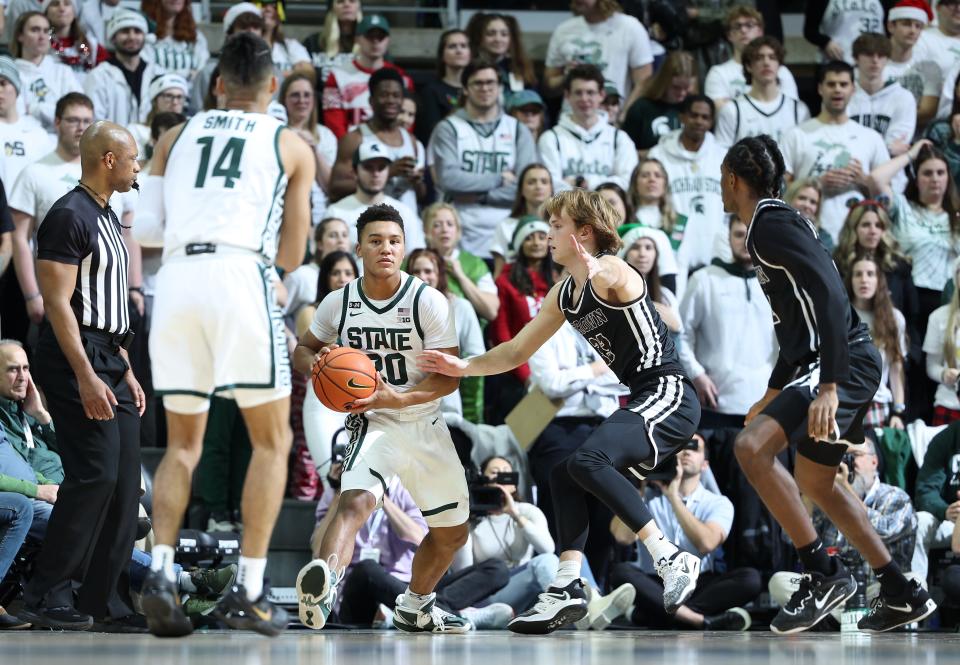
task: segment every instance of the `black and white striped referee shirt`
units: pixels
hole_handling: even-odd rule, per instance
[[[117,216],[110,207],[103,208],[78,185],[54,204],[39,227],[37,238],[37,258],[78,266],[77,280],[71,306],[80,326],[111,333],[126,333],[130,326],[127,273],[129,258]]]

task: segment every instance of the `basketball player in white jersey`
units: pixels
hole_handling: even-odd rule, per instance
[[[395,208],[381,204],[370,207],[358,217],[358,253],[363,263],[363,277],[330,294],[320,303],[309,331],[302,336],[294,353],[294,368],[308,374],[318,358],[340,344],[365,352],[374,362],[379,378],[376,392],[369,398],[355,400],[346,424],[350,436],[336,512],[324,534],[319,556],[299,572],[297,583],[301,622],[317,630],[324,626],[336,601],[337,586],[347,565],[371,554],[355,552],[356,534],[380,503],[391,479],[397,475],[418,505],[430,529],[414,556],[410,586],[396,599],[393,626],[407,632],[462,633],[473,628],[467,620],[437,607],[434,589],[468,536],[469,500],[465,475],[440,410],[440,399],[458,389],[459,380],[419,369],[415,358],[428,349],[458,356],[458,339],[447,298],[419,279],[400,270],[404,254],[404,222]]]
[[[290,272],[302,263],[310,221],[309,199],[315,160],[307,144],[265,111],[277,87],[269,46],[261,38],[245,33],[230,38],[223,47],[216,93],[226,109],[203,112],[164,134],[159,140],[137,218],[139,240],[148,244],[162,227],[163,264],[157,276],[150,346],[155,389],[163,398],[167,416],[168,448],[155,476],[153,525],[157,543],[151,572],[143,584],[143,607],[151,632],[159,636],[182,636],[193,630],[180,605],[171,567],[179,526],[189,500],[192,474],[200,457],[211,395],[217,394],[237,401],[254,447],[241,503],[244,528],[237,583],[219,602],[213,614],[232,627],[274,636],[286,627],[287,613],[269,604],[262,584],[270,536],[282,501],[291,436],[289,429],[290,370],[281,311],[273,287],[274,264]]]

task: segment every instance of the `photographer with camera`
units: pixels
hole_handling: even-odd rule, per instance
[[[414,554],[427,533],[427,524],[415,502],[396,475],[386,481],[381,509],[375,510],[357,533],[353,557],[343,574],[343,582],[339,587],[340,597],[332,603],[340,623],[369,626],[378,618],[378,612],[389,623],[398,597],[403,595],[411,578]],[[505,565],[497,560],[443,576],[436,588],[437,605],[465,616],[479,629],[493,627],[500,622],[496,615],[511,614],[505,605],[473,610],[471,606],[507,583],[508,574]],[[311,547],[314,559],[318,558],[323,537],[339,505],[344,449],[336,447],[327,480],[331,489],[323,493],[316,511],[317,523],[311,538]],[[314,604],[300,603],[300,621],[309,627],[313,623],[308,614],[317,610]],[[296,586],[302,586],[299,577]]]
[[[701,484],[701,475],[708,465],[706,443],[701,435],[696,434],[676,456],[676,467],[658,468],[647,476],[646,501],[650,510],[665,536],[676,546],[701,557],[701,572],[696,590],[674,615],[667,614],[662,604],[663,586],[654,569],[653,562],[645,548],[637,547],[638,561],[619,563],[612,568],[610,576],[611,584],[631,583],[636,590],[636,603],[632,618],[634,624],[655,628],[670,628],[681,627],[708,630],[747,630],[751,624],[750,616],[742,607],[756,598],[761,593],[761,580],[759,572],[751,568],[739,568],[723,573],[721,546],[729,534],[734,516],[733,504],[726,497],[712,492]],[[637,541],[637,535],[616,516],[611,522],[610,530],[621,545],[634,545]]]
[[[853,495],[862,504],[870,523],[890,552],[892,557],[908,579],[916,579],[925,586],[925,580],[910,571],[916,538],[917,518],[909,496],[901,488],[881,482],[878,470],[879,461],[874,442],[868,437],[863,445],[849,448],[838,468],[835,480],[836,487]],[[860,568],[868,569],[862,556],[820,509],[807,502],[811,513],[814,527],[826,548],[835,548],[840,558],[851,571]],[[780,572],[773,575],[769,584],[771,600],[782,607],[799,587],[799,576],[791,572]],[[871,569],[867,577],[866,599],[870,603],[879,594],[880,586]]]
[[[525,611],[536,601],[538,595],[547,589],[554,576],[558,563],[554,541],[549,531],[544,513],[534,505],[519,500],[517,489],[518,476],[507,459],[495,456],[484,460],[480,466],[480,477],[469,484],[471,496],[471,526],[468,540],[455,559],[454,568],[459,569],[477,562],[492,560],[504,561],[510,572],[510,580],[507,585],[486,599],[487,603],[507,603],[516,614]],[[511,616],[507,616],[501,627],[505,627]]]

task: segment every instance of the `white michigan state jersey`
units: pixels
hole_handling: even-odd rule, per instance
[[[779,142],[784,132],[807,120],[810,116],[809,111],[804,103],[781,92],[778,98],[770,102],[762,102],[751,97],[747,94],[737,95],[732,101],[721,108],[718,114],[714,132],[717,139],[723,146],[731,146],[743,138],[767,134]]]
[[[583,176],[590,190],[605,182],[611,181],[628,190],[630,177],[638,162],[636,146],[625,132],[611,125],[605,119],[598,120],[589,130],[577,125],[569,114],[564,114],[555,127],[545,131],[538,140],[539,151],[543,163],[551,173],[556,189],[566,189],[570,186],[564,182],[564,178]]]
[[[500,174],[506,170],[515,170],[517,158],[518,122],[514,117],[502,113],[499,122],[489,134],[481,133],[476,125],[452,113],[444,120],[455,127],[457,139],[457,153],[460,159],[461,171],[479,174]]]
[[[163,197],[165,224],[163,245],[165,258],[182,251],[186,245],[210,243],[251,250],[272,264],[276,256],[278,231],[282,221],[287,178],[280,159],[279,135],[284,125],[272,116],[235,110],[212,110],[197,114],[188,121],[170,149],[164,176]]]
[[[373,361],[378,372],[397,392],[405,392],[429,375],[417,367],[416,358],[425,349],[440,349],[458,347],[458,342],[452,310],[445,296],[419,279],[402,271],[399,289],[391,299],[382,301],[371,300],[362,291],[363,277],[327,295],[317,309],[309,331],[319,340],[326,343],[332,341],[365,352]],[[440,399],[402,410],[376,410],[376,414],[412,419],[437,410]]]

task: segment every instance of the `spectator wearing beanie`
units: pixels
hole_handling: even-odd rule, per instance
[[[94,101],[94,115],[97,120],[108,120],[124,126],[136,123],[145,123],[151,108],[151,99],[149,95],[150,82],[160,73],[155,64],[142,58],[141,53],[145,43],[148,30],[146,18],[138,12],[122,8],[113,13],[107,29],[107,38],[113,49],[113,53],[107,61],[97,66],[88,76],[84,84],[86,94]]]
[[[182,113],[186,103],[189,85],[186,79],[179,75],[168,73],[158,75],[151,80],[148,87],[148,96],[149,104],[147,116],[143,122],[134,121],[127,126],[137,143],[141,160],[145,158],[144,148],[150,141],[150,126],[154,117],[159,113],[169,112]]]
[[[0,179],[7,193],[11,191],[18,176],[24,167],[46,155],[54,146],[50,136],[33,117],[20,114],[17,109],[22,83],[14,61],[8,56],[0,56],[0,142],[5,146],[9,146],[0,162]]]

